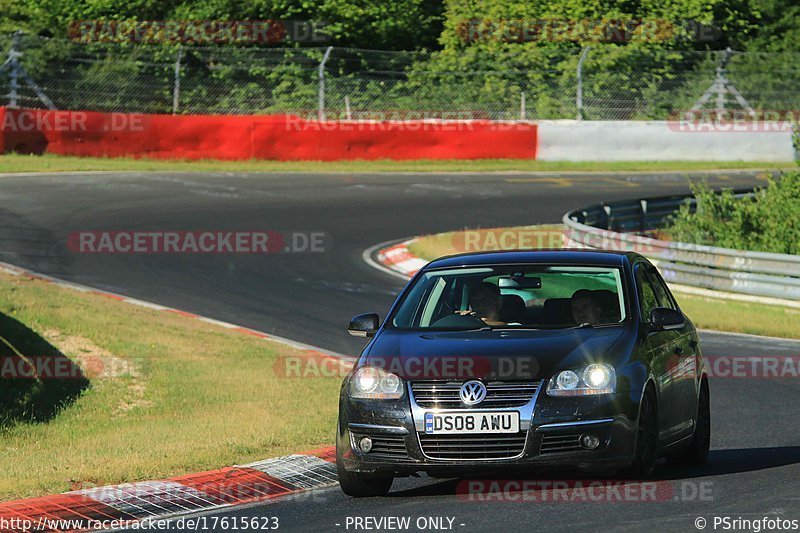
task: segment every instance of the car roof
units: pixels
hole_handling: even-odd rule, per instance
[[[559,249],[544,249],[542,250],[515,250],[466,253],[448,256],[437,259],[428,264],[425,269],[486,265],[509,264],[547,264],[588,265],[620,267],[641,256],[635,252],[625,251],[592,250],[574,249],[567,250]]]

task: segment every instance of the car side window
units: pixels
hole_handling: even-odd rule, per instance
[[[658,299],[647,274],[643,263],[636,266],[636,273],[637,287],[640,304],[640,309],[642,320],[649,321],[652,309],[659,307]]]
[[[660,307],[671,308],[669,309],[678,310],[673,298],[671,297],[667,287],[661,278],[655,270],[649,268],[647,271],[647,275],[654,289]]]

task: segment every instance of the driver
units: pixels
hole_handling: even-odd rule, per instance
[[[573,318],[576,324],[586,324],[595,325],[601,323],[603,308],[592,293],[592,292],[586,289],[581,289],[572,294],[571,300],[571,307]]]

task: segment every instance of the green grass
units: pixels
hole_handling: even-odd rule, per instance
[[[717,299],[674,292],[675,296],[684,312],[690,317],[697,327],[714,330],[789,338],[800,339],[800,310],[779,306]]]
[[[105,170],[112,171],[145,171],[150,170],[252,172],[273,171],[342,172],[446,172],[465,171],[469,172],[582,171],[689,171],[723,169],[772,169],[797,168],[794,163],[754,162],[550,162],[530,160],[415,160],[403,161],[389,160],[367,161],[362,160],[329,162],[325,161],[273,161],[261,160],[239,161],[220,161],[216,160],[188,161],[121,158],[89,158],[49,155],[38,156],[32,155],[7,154],[0,156],[0,172],[89,171]]]
[[[408,247],[412,254],[429,261],[444,256],[469,252],[522,248],[560,248],[562,241],[563,226],[559,224],[520,226],[504,228],[483,228],[470,230],[447,232],[423,236],[413,241]],[[504,247],[503,243],[510,245]]]
[[[300,354],[284,346],[174,314],[141,308],[96,295],[81,293],[23,277],[0,274],[0,312],[24,325],[73,360],[86,361],[89,355],[130,364],[135,372],[123,372],[117,377],[89,376],[89,384],[78,397],[67,400],[58,412],[44,421],[6,420],[0,427],[1,470],[0,501],[100,485],[166,477],[262,459],[281,454],[318,448],[333,443],[340,377],[284,378],[273,367],[280,356]]]
[[[800,310],[779,306],[719,299],[681,293],[676,291],[675,295],[681,307],[692,320],[697,327],[732,332],[800,339]],[[476,230],[449,232],[420,237],[408,246],[410,252],[426,260],[457,253],[504,248],[501,244],[503,234],[510,234],[513,238],[507,241],[511,248],[555,248],[560,246],[561,225],[539,225],[508,228],[487,228]]]

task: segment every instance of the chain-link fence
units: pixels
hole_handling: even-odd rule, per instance
[[[663,119],[695,107],[786,111],[800,108],[798,55],[721,52],[672,51],[623,47],[558,49],[542,55],[525,68],[494,70],[481,66],[444,67],[436,53],[327,48],[288,48],[81,43],[20,34],[0,36],[0,49],[8,60],[0,73],[0,105],[123,112],[237,114],[287,113],[331,119],[483,118],[501,120],[583,118],[590,120]]]

